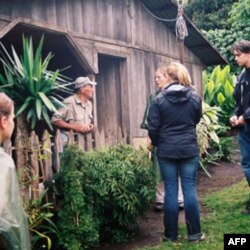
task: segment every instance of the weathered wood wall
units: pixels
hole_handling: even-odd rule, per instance
[[[98,131],[102,136],[97,143],[100,147],[104,144],[114,144],[121,140],[132,143],[133,138],[146,136],[146,131],[139,129],[148,95],[155,92],[154,73],[158,66],[174,60],[179,60],[179,47],[175,35],[168,31],[164,23],[157,20],[150,15],[137,0],[126,1],[122,0],[6,0],[0,0],[0,28],[4,29],[12,20],[17,20],[50,30],[62,31],[70,35],[81,53],[93,67],[96,71],[98,82],[96,89],[98,99],[95,101],[97,113],[97,121]],[[201,72],[203,66],[200,61],[189,49],[185,47],[185,63],[190,72],[197,90],[201,93]],[[100,55],[116,57],[103,60]],[[56,41],[49,46],[56,46]]]

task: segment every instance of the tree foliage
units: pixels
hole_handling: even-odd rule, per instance
[[[249,0],[213,0],[209,1],[203,0],[189,0],[185,8],[185,13],[190,17],[192,21],[202,32],[208,39],[228,61],[230,63],[232,72],[237,72],[238,67],[235,63],[231,50],[232,44],[236,41],[243,39],[250,40],[250,7]]]
[[[210,0],[208,4],[208,0],[188,0],[185,8],[185,12],[191,19],[194,24],[200,29],[208,31],[208,30],[219,29],[224,29],[229,27],[228,21],[227,20],[228,14],[231,9],[232,5],[237,0]]]

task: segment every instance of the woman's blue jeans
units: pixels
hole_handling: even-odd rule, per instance
[[[176,240],[178,237],[178,217],[179,213],[178,198],[178,174],[180,175],[182,188],[184,197],[184,204],[186,224],[188,233],[188,240],[194,240],[199,239],[202,234],[201,232],[200,219],[199,208],[196,187],[196,179],[199,163],[199,156],[183,159],[174,159],[158,157],[159,162],[162,175],[164,182],[165,187],[164,208],[164,215],[165,237],[171,240]]]
[[[241,165],[242,167],[246,178],[249,186],[250,186],[250,126],[248,125],[243,126],[245,127],[240,127],[239,130],[238,135],[238,139],[240,147],[241,155]]]

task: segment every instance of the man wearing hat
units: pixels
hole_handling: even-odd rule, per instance
[[[52,117],[51,121],[53,125],[62,129],[67,130],[71,130],[71,128],[74,132],[83,133],[92,132],[94,128],[93,124],[92,111],[92,103],[90,100],[93,95],[93,88],[97,83],[92,81],[87,77],[78,77],[74,83],[74,88],[75,94],[69,97],[64,100],[65,107],[60,108]]]

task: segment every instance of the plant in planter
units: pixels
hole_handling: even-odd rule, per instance
[[[42,50],[44,37],[41,38],[38,46],[35,52],[33,50],[33,45],[32,38],[28,39],[23,36],[22,40],[23,44],[23,56],[18,56],[14,47],[12,45],[12,57],[2,43],[0,43],[0,52],[1,56],[0,61],[3,67],[4,72],[0,76],[0,91],[4,92],[10,96],[15,101],[16,113],[16,117],[24,115],[26,121],[31,129],[34,129],[38,121],[45,121],[45,122],[51,130],[52,128],[49,116],[49,112],[56,112],[57,108],[63,105],[63,96],[57,92],[70,94],[71,92],[66,81],[66,77],[60,74],[60,69],[53,72],[48,69],[49,63],[54,56],[50,53],[43,59],[42,56]]]

